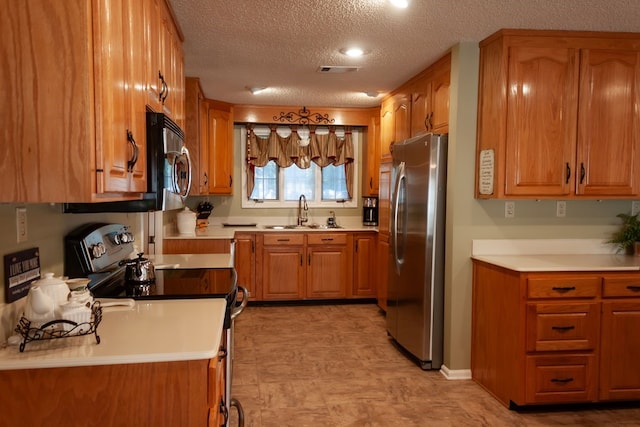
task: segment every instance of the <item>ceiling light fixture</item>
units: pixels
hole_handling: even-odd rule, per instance
[[[356,47],[350,47],[352,48],[342,49],[340,51],[341,53],[350,57],[360,57],[364,55],[365,53],[363,49]]]
[[[268,88],[266,87],[245,87],[254,95],[256,95],[266,90]]]
[[[363,93],[369,97],[373,98],[377,98],[379,94],[378,92],[374,91],[368,91]]]
[[[409,0],[389,0],[392,5],[398,8],[407,8],[408,6]]]

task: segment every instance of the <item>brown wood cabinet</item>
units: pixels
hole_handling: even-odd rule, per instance
[[[205,195],[209,194],[209,146],[207,137],[208,121],[208,103],[205,99],[203,92],[201,88],[199,78],[187,77],[185,81],[185,143],[189,151],[191,161],[192,173],[192,185],[189,195]]]
[[[311,299],[332,298],[345,298],[347,294],[347,287],[351,280],[350,245],[351,240],[349,235],[342,233],[307,233],[307,268],[305,292],[305,298]]]
[[[210,360],[199,360],[108,365],[0,371],[0,384],[3,390],[11,390],[3,399],[3,426],[32,426],[51,425],[77,427],[90,425],[183,426],[187,427],[222,426],[225,396],[225,351]],[[86,402],[99,402],[100,411],[96,412],[96,407]],[[223,334],[222,348],[226,348]]]
[[[0,20],[8,41],[0,47],[3,56],[16,59],[0,70],[0,77],[12,91],[0,107],[0,113],[5,119],[5,155],[0,164],[7,177],[0,192],[0,201],[15,202],[90,202],[141,198],[140,193],[146,191],[146,119],[148,59],[159,36],[147,26],[155,5],[161,12],[169,7],[164,0],[124,1],[99,0],[71,0],[54,4],[36,0],[33,8],[17,11],[9,8]],[[176,67],[183,67],[179,57],[175,62]]]
[[[451,55],[447,54],[419,75],[415,77],[407,84],[411,95],[411,129],[410,136],[416,136],[427,132],[438,133],[448,133],[450,76],[451,70]]]
[[[640,100],[640,34],[595,33],[556,31],[502,30],[481,42],[477,155],[476,196],[482,198],[632,198],[640,195],[640,117],[634,111]],[[493,154],[493,164],[488,159]]]
[[[235,247],[235,267],[237,274],[237,284],[246,288],[251,299],[261,299],[261,290],[256,287],[255,273],[256,263],[256,237],[255,233],[242,233],[236,232],[234,237]]]
[[[379,191],[379,160],[380,156],[379,152],[380,148],[380,116],[378,115],[371,118],[370,123],[366,131],[366,143],[363,149],[363,155],[362,196],[377,196]]]
[[[258,234],[257,239],[259,249],[257,267],[258,276],[262,291],[262,299],[267,300],[293,300],[302,299],[304,295],[304,289],[306,265],[305,258],[305,234],[294,233],[270,234]]]
[[[376,235],[372,232],[349,232],[334,231],[330,232],[314,232],[256,233],[256,286],[260,299],[267,300],[336,299],[367,298],[376,297],[375,263],[376,255]]]
[[[207,143],[210,155],[209,158],[209,173],[210,171],[208,193],[219,195],[231,195],[233,191],[233,107],[229,104],[211,100],[207,100],[209,105],[208,116]]]
[[[376,238],[376,233],[354,233],[353,240],[354,253],[353,258],[353,284],[351,290],[351,294],[355,296],[366,297],[376,297],[376,279],[377,275],[376,266],[377,253]]]
[[[555,273],[521,273],[474,260],[473,266],[472,343],[472,378],[505,404],[527,405],[602,401],[609,400],[636,400],[640,398],[640,371],[635,362],[640,355],[640,343],[628,337],[640,335],[640,274],[615,272]]]

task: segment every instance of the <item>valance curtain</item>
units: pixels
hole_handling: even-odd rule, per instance
[[[354,151],[351,127],[345,126],[344,137],[338,137],[335,132],[335,126],[329,126],[329,134],[316,134],[316,126],[309,126],[309,142],[306,146],[300,144],[301,139],[297,131],[298,126],[291,126],[291,132],[289,136],[283,137],[277,134],[277,125],[270,125],[270,133],[268,137],[261,137],[255,134],[252,125],[247,125],[247,166],[246,170],[247,176],[247,198],[251,197],[254,187],[254,181],[255,167],[262,167],[272,160],[280,167],[285,168],[294,164],[303,170],[309,168],[312,162],[321,167],[332,165],[337,166],[345,164],[346,185],[348,194],[351,199],[353,193],[354,169]]]

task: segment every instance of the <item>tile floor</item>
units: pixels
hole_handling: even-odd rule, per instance
[[[236,319],[233,394],[242,404],[245,412],[245,426],[264,427],[318,427],[365,426],[370,427],[421,426],[640,426],[640,405],[608,408],[530,410],[517,412],[506,408],[471,380],[448,381],[437,371],[423,371],[398,351],[386,335],[383,314],[374,304],[351,304],[346,305],[278,306],[250,306]],[[237,426],[237,418],[232,409],[231,426]]]

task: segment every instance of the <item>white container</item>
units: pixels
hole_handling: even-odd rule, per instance
[[[52,299],[54,304],[54,309],[58,307],[61,304],[67,301],[70,291],[69,287],[66,282],[59,278],[54,277],[54,273],[49,272],[44,273],[44,277],[36,281],[32,285],[32,287],[37,286],[41,289],[43,293]]]
[[[76,324],[68,323],[62,323],[62,327],[64,331],[69,331],[76,327],[77,324],[88,323],[91,319],[91,309],[87,305],[73,301],[68,302],[60,305],[58,317],[64,320],[68,320]]]
[[[192,211],[186,206],[185,209],[181,211],[177,214],[177,226],[179,234],[184,235],[195,235],[196,223],[197,217],[196,213]]]

